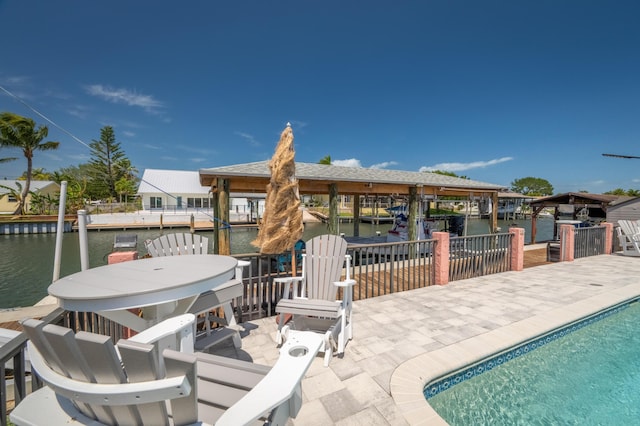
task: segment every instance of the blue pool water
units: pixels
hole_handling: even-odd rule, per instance
[[[640,335],[638,328],[640,321],[640,303],[633,303],[617,309],[614,314],[604,313],[598,318],[553,334],[478,365],[425,388],[425,393],[430,404],[441,417],[451,425],[640,425]]]

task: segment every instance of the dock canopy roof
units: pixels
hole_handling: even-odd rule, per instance
[[[530,202],[530,204],[533,208],[540,209],[547,207],[557,207],[561,205],[566,205],[571,204],[579,208],[585,207],[590,208],[600,208],[605,211],[607,206],[614,201],[618,200],[621,197],[617,195],[601,194],[596,194],[577,192],[571,192],[540,198]]]
[[[391,195],[389,194],[408,195],[410,187],[422,187],[424,196],[465,196],[502,191],[504,186],[433,173],[352,167],[296,162],[296,176],[301,194],[326,194],[330,184],[337,184],[339,193],[344,194],[363,195],[370,194]],[[201,184],[205,186],[216,186],[216,179],[221,178],[229,180],[230,192],[264,192],[270,178],[268,161],[257,162],[212,168],[199,170]]]

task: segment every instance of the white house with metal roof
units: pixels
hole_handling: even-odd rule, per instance
[[[145,169],[137,193],[141,198],[143,210],[150,211],[199,211],[210,211],[212,207],[212,196],[210,187],[201,185],[198,171]],[[243,215],[253,213],[261,214],[264,208],[264,194],[252,194],[232,193],[229,202],[231,211]]]

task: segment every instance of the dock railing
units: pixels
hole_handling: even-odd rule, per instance
[[[353,289],[353,301],[425,287],[436,284],[434,265],[439,252],[437,240],[412,241],[366,244],[349,244],[348,251],[352,260],[352,278],[357,282]],[[457,280],[502,272],[510,270],[510,257],[512,234],[505,233],[451,238],[448,255],[449,273],[449,281]],[[244,291],[243,296],[234,307],[240,321],[271,316],[275,314],[275,308],[283,293],[283,287],[274,282],[273,278],[292,275],[289,269],[283,271],[277,267],[277,257],[255,254],[245,254],[234,256],[250,263],[244,282]],[[298,268],[296,275],[302,273]]]
[[[590,227],[583,227],[577,228],[572,225],[562,224],[559,229],[559,240],[548,243],[548,260],[553,261],[573,261],[574,259],[603,254],[610,254],[617,251],[617,242],[614,242],[613,227],[613,223],[602,223],[601,225]]]
[[[449,280],[453,281],[504,272],[510,270],[510,257],[512,234],[503,234],[491,234],[461,237],[455,237],[450,240],[450,251]]]
[[[602,226],[595,226],[597,227],[577,228],[575,230],[574,259],[598,255],[606,253],[606,228]]]

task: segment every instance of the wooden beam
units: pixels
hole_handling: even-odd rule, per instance
[[[219,254],[224,255],[231,255],[230,240],[230,229],[229,225],[230,221],[229,202],[229,180],[220,178],[222,179],[218,179],[218,192],[219,218],[223,225],[223,226],[219,231],[218,239],[219,245]]]
[[[498,231],[498,193],[493,191],[492,196],[492,205],[493,205],[491,217],[491,227],[492,233],[497,233]]]
[[[330,184],[329,191],[329,214],[328,233],[330,234],[337,235],[338,233],[339,214],[338,211],[338,191],[337,184]]]
[[[354,195],[352,199],[353,199],[353,234],[354,238],[359,236],[360,213],[360,195]]]
[[[417,189],[414,185],[414,187],[409,188],[409,195],[408,228],[408,240],[411,241],[417,240],[418,238],[417,226],[416,221],[418,217],[418,202]]]
[[[300,194],[330,194],[330,185],[337,185],[340,194],[347,195],[381,195],[385,196],[390,194],[409,195],[410,188],[416,186],[412,184],[382,183],[350,182],[339,182],[326,180],[299,179],[298,184]],[[225,178],[229,181],[229,192],[238,192],[262,194],[266,193],[266,187],[270,179],[267,177],[238,177]],[[468,197],[468,189],[445,188],[435,186],[424,186],[425,193],[432,194],[436,194],[442,197],[449,196],[464,197]],[[203,179],[203,182],[208,182],[210,179]]]
[[[219,210],[219,198],[217,188],[217,180],[216,185],[212,185],[212,190],[211,188],[212,196],[212,206],[214,218],[213,221],[214,226],[213,231],[213,254],[219,254],[219,239],[220,223],[219,219],[220,215]]]

